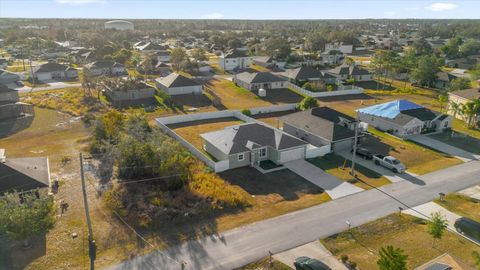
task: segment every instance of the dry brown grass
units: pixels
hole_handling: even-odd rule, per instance
[[[408,215],[404,215],[400,216],[396,214],[369,223],[353,229],[349,232],[345,232],[323,239],[322,242],[335,256],[339,257],[344,254],[348,255],[350,261],[356,262],[360,269],[378,269],[376,263],[379,257],[377,253],[380,248],[389,245],[403,249],[408,256],[408,263],[407,268],[412,269],[447,252],[457,258],[468,264],[473,265],[472,251],[479,250],[478,246],[452,232],[446,232],[441,240],[437,240],[434,247],[432,245],[432,238],[427,232],[427,226],[416,218]]]

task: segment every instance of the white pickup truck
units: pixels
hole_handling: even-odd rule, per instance
[[[403,165],[400,161],[393,157],[392,156],[374,155],[373,160],[376,165],[380,165],[391,170],[396,173],[404,173],[406,169],[405,165]]]

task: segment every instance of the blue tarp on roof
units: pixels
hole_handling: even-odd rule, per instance
[[[356,111],[366,114],[387,118],[392,119],[394,118],[403,111],[411,110],[416,109],[420,109],[425,108],[407,100],[397,100],[385,103],[364,108],[359,109]]]

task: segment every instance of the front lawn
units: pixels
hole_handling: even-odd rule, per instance
[[[430,149],[422,146],[410,141],[406,141],[396,138],[378,130],[371,128],[369,130],[374,136],[367,137],[367,142],[361,145],[376,153],[393,156],[402,162],[406,166],[408,171],[420,175],[463,163],[462,161],[447,154]],[[374,149],[387,149],[385,150],[375,151]]]
[[[435,200],[436,203],[449,210],[460,215],[480,222],[480,200],[475,199],[461,194],[455,193],[451,193],[446,196],[444,201]]]
[[[447,231],[440,240],[437,240],[432,248],[432,238],[427,232],[427,227],[425,222],[418,218],[407,215],[393,214],[389,216],[366,224],[327,238],[320,241],[329,250],[338,258],[342,255],[347,255],[350,261],[357,262],[359,269],[378,269],[376,263],[379,258],[378,255],[379,248],[389,245],[400,248],[408,255],[408,262],[407,269],[413,269],[445,253],[448,253],[453,256],[472,266],[474,262],[471,253],[480,249],[475,244],[454,233]]]
[[[274,260],[272,261],[273,265],[270,265],[269,257],[265,257],[259,261],[252,263],[249,264],[243,267],[236,269],[237,270],[291,270],[291,268],[284,264],[278,261]]]
[[[451,132],[446,132],[430,135],[430,137],[445,143],[456,147],[475,154],[480,154],[480,139],[475,138],[463,133],[453,131]]]
[[[353,184],[361,188],[366,189],[370,189],[374,187],[378,187],[391,183],[388,179],[384,177],[380,174],[373,171],[358,164],[355,165],[355,169],[357,176],[361,181],[356,179],[350,175],[351,161],[343,158],[337,155],[332,154],[321,157],[310,159],[308,161],[318,167],[330,174],[342,180]]]

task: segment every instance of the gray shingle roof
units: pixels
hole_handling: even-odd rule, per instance
[[[308,110],[299,112],[280,117],[280,121],[281,120],[290,125],[301,129],[311,133],[328,140],[332,142],[345,139],[352,138],[356,135],[352,130],[327,119],[321,117],[313,114],[313,110]]]
[[[167,76],[156,79],[156,82],[164,86],[169,88],[174,87],[178,87],[195,86],[200,85],[202,84],[198,83],[191,79],[177,73],[172,73]]]
[[[7,192],[11,192],[15,190],[20,191],[26,191],[37,188],[49,187],[49,182],[48,159],[44,157],[34,157],[30,158],[7,158],[5,163],[0,163],[0,177],[2,178],[0,182],[0,196]]]
[[[319,79],[323,77],[322,73],[318,70],[311,67],[300,67],[298,68],[292,69],[288,69],[284,72],[283,73],[284,76],[294,80],[299,80],[301,81],[311,79]]]
[[[269,72],[261,72],[253,73],[244,72],[237,74],[235,77],[236,79],[247,83],[260,83],[275,82],[286,81],[286,79],[284,79]]]
[[[265,146],[269,146],[275,149],[280,150],[306,145],[309,144],[281,131],[258,123],[248,123],[245,124],[229,127],[222,130],[206,133],[200,135],[203,139],[215,146],[224,153],[228,155],[250,151],[252,149]]]
[[[480,99],[480,88],[471,88],[473,89],[468,89],[455,91],[450,93],[452,95],[454,95],[465,98],[466,99],[472,100],[476,99]]]
[[[10,88],[3,84],[0,84],[0,93],[2,93],[16,91],[16,90]]]
[[[225,54],[224,58],[235,58],[244,57],[248,57],[247,52],[243,50],[234,49],[232,50],[231,50]]]
[[[34,73],[49,72],[59,71],[63,71],[67,70],[68,66],[56,63],[47,63],[35,67],[34,69]]]
[[[121,64],[113,61],[107,60],[102,60],[98,61],[95,61],[90,63],[84,66],[88,69],[95,68],[108,68],[117,67],[121,67],[125,66]]]

